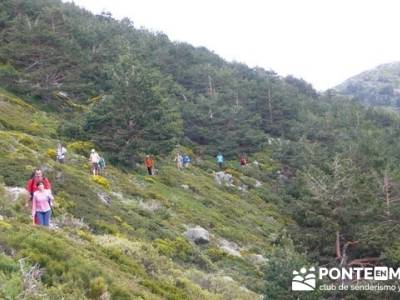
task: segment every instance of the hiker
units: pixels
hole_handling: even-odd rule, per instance
[[[182,170],[184,160],[183,156],[179,153],[178,152],[175,158],[176,165],[178,170]]]
[[[48,227],[49,225],[54,198],[50,189],[45,189],[45,185],[43,181],[39,181],[36,185],[37,190],[33,193],[32,202],[32,218],[33,224],[36,224]]]
[[[92,165],[92,172],[93,176],[99,175],[99,164],[100,158],[99,154],[94,150],[96,149],[92,149],[91,152],[89,159],[89,160]]]
[[[102,172],[105,168],[106,167],[106,163],[103,157],[100,157],[99,160],[98,165],[99,169],[99,173],[103,173]]]
[[[191,162],[191,159],[189,155],[185,154],[183,157],[183,163],[185,168],[188,168]]]
[[[221,170],[223,165],[224,159],[223,155],[220,153],[219,153],[216,158],[217,162],[218,165],[220,170]]]
[[[36,168],[38,169],[35,169],[31,176],[26,185],[26,189],[28,192],[29,196],[27,200],[26,207],[31,206],[34,192],[37,191],[37,183],[42,181],[44,185],[44,189],[49,190],[51,190],[51,183],[48,178],[44,177],[43,174],[42,170],[40,168]]]
[[[146,167],[147,167],[148,173],[151,177],[153,174],[154,163],[153,159],[149,156],[151,155],[146,155],[145,162]]]
[[[59,143],[58,142],[56,153],[56,159],[59,163],[63,164],[65,161],[65,155],[67,152],[66,148],[61,145],[63,144]]]
[[[243,153],[240,157],[240,164],[241,166],[245,166],[247,164],[247,160],[245,156],[244,155]]]

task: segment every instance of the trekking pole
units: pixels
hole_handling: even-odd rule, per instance
[[[49,205],[51,209],[52,217],[55,217],[53,206],[51,204],[50,197],[48,200]]]

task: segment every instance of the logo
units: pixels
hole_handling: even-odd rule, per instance
[[[318,290],[325,291],[346,291],[350,290],[387,291],[394,291],[400,293],[400,286],[390,283],[385,283],[385,281],[397,279],[400,280],[400,268],[395,269],[390,267],[382,266],[376,266],[374,267],[360,267],[340,268],[334,267],[330,268],[324,267],[311,267],[309,268],[303,267],[298,271],[294,270],[292,280],[292,291],[313,291],[317,289],[316,284],[317,278],[322,281],[322,285],[318,286]]]
[[[310,291],[314,290],[316,286],[316,282],[315,267],[312,267],[307,270],[304,266],[302,269],[301,267],[300,272],[293,270],[292,289],[294,291]]]

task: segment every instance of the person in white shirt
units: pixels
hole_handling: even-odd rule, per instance
[[[92,170],[93,176],[99,175],[99,164],[100,158],[99,154],[94,150],[96,149],[92,149],[91,152],[89,159],[89,160],[92,165]]]
[[[67,152],[66,148],[61,145],[63,144],[59,143],[58,142],[56,156],[58,162],[63,164],[65,161],[65,155]]]
[[[178,152],[175,158],[176,165],[178,170],[182,170],[183,164],[183,156],[179,153]]]

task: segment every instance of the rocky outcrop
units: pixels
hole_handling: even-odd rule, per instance
[[[139,204],[138,206],[142,209],[149,212],[153,213],[157,211],[162,208],[162,204],[158,201],[153,199],[154,200],[144,201],[140,200]]]
[[[9,200],[14,202],[18,200],[20,197],[24,197],[24,199],[27,199],[28,197],[28,193],[26,189],[25,188],[15,187],[5,187],[6,192],[6,196],[7,196]]]
[[[268,259],[263,256],[259,254],[253,254],[249,256],[250,261],[254,264],[257,265],[262,265],[266,263],[267,261],[268,263]]]
[[[219,244],[219,248],[228,254],[233,256],[240,257],[242,256],[240,252],[240,248],[236,243],[222,239],[221,239],[218,244]]]
[[[209,242],[210,241],[209,232],[205,229],[199,226],[197,226],[193,228],[189,228],[184,234],[185,237],[190,240],[197,244],[204,244]]]
[[[227,186],[233,186],[233,176],[230,174],[226,173],[223,171],[219,171],[214,174],[214,179],[217,184],[221,185],[223,184]]]
[[[189,190],[190,188],[190,186],[185,184],[182,184],[181,187],[185,190]]]
[[[111,198],[108,194],[101,192],[97,194],[100,200],[104,203],[109,205],[110,203],[111,205]]]

